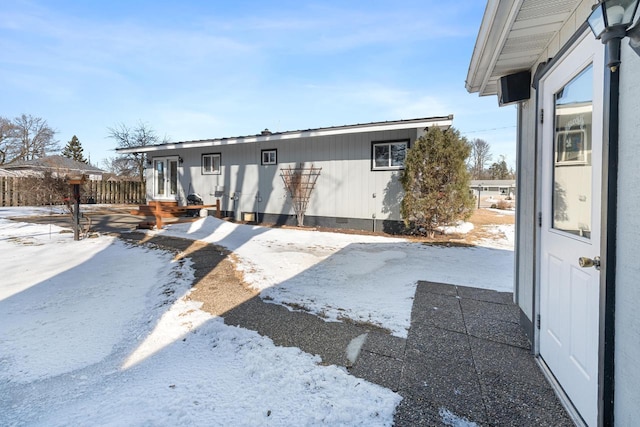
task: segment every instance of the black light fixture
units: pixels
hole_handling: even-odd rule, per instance
[[[620,45],[621,39],[627,36],[627,29],[632,25],[638,6],[640,0],[600,0],[599,4],[594,5],[592,12],[588,19],[588,23],[597,40],[601,39],[603,44],[606,44],[608,48],[607,66],[615,73],[620,63]]]

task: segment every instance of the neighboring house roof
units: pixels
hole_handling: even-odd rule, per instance
[[[471,180],[469,185],[473,187],[481,185],[485,187],[496,187],[494,186],[503,187],[515,187],[517,181],[513,180]]]
[[[58,171],[63,170],[67,172],[91,175],[101,175],[106,173],[106,171],[85,163],[76,161],[66,157],[58,155],[53,155],[31,160],[22,161],[22,160],[3,165],[2,168],[11,172],[30,171]]]
[[[179,142],[115,149],[119,153],[137,153],[186,148],[193,148],[244,143],[249,143],[325,136],[341,134],[357,133],[371,131],[381,131],[401,129],[424,128],[435,126],[448,128],[452,125],[453,115],[446,116],[392,121],[377,122],[302,130],[279,132],[271,132],[267,129],[256,135]]]
[[[581,0],[489,0],[487,4],[475,46],[466,81],[466,88],[471,93],[478,92],[480,96],[495,95],[497,91],[497,82],[500,77],[520,71],[531,69],[535,64],[568,18],[578,10]],[[581,10],[575,17],[576,21],[584,22],[588,15],[582,16],[585,12]]]

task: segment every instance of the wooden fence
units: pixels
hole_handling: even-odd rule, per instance
[[[32,177],[0,177],[0,206],[37,206],[64,203],[64,197],[71,194],[71,187],[62,179],[51,179]],[[88,181],[83,184],[81,192],[81,203],[114,204],[146,204],[145,182],[135,181]]]

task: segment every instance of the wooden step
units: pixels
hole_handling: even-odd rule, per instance
[[[146,220],[140,223],[138,228],[154,228],[152,227],[162,228],[163,224],[163,218],[178,218],[183,217],[188,213],[196,213],[203,209],[216,209],[216,217],[220,218],[221,214],[220,207],[220,201],[218,198],[215,205],[196,205],[178,206],[177,201],[152,201],[147,205],[140,205],[138,209],[130,211],[130,214],[148,217],[153,217],[155,221]],[[189,215],[195,220],[198,216]]]
[[[175,208],[167,209],[166,207],[157,212],[155,207],[146,205],[145,206],[141,206],[136,210],[129,211],[131,215],[147,216],[156,216],[158,215],[164,218],[178,217],[185,214],[188,211],[185,209]]]

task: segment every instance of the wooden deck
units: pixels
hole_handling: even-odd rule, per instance
[[[141,205],[135,210],[130,211],[131,214],[146,217],[145,221],[140,222],[137,228],[150,229],[154,228],[161,229],[164,224],[163,219],[174,218],[178,218],[185,219],[190,217],[195,221],[198,217],[197,213],[202,209],[216,209],[216,217],[221,218],[220,201],[218,198],[215,205],[193,205],[179,206],[177,201],[152,201],[145,205]]]

